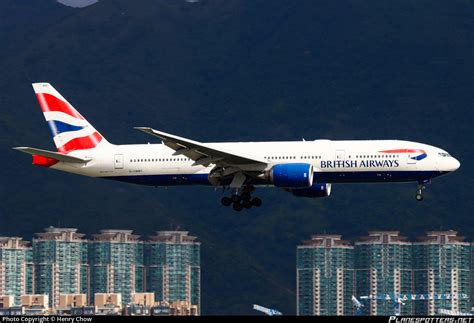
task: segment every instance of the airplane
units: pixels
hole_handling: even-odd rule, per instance
[[[280,311],[273,309],[268,308],[255,304],[253,305],[253,309],[263,313],[269,316],[276,316],[283,315]]]
[[[260,206],[263,202],[259,197],[252,197],[256,187],[279,187],[298,197],[316,198],[330,196],[333,183],[362,183],[417,182],[418,188],[415,196],[418,201],[423,200],[423,191],[431,179],[457,170],[461,163],[444,150],[430,145],[415,142],[398,140],[353,140],[333,141],[325,139],[310,141],[234,142],[205,143],[181,137],[147,127],[134,128],[162,140],[159,144],[114,145],[110,143],[57,91],[48,83],[33,83],[33,87],[45,118],[50,128],[57,151],[51,151],[28,147],[14,147],[13,149],[32,155],[32,164],[86,176],[152,186],[206,185],[231,190],[232,195],[222,197],[221,203],[238,211]]]

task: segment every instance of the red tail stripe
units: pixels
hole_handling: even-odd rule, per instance
[[[76,150],[93,148],[97,146],[103,138],[102,137],[99,133],[95,132],[93,134],[88,136],[76,138],[71,140],[67,143],[64,145],[60,147],[58,147],[58,151],[64,153],[65,153]]]
[[[54,165],[59,162],[59,161],[53,158],[46,157],[38,155],[33,155],[32,158],[32,164],[35,165],[46,167],[50,167]]]
[[[80,119],[84,119],[70,104],[50,94],[44,93],[37,93],[36,95],[41,107],[43,112],[57,111],[65,113],[69,115]]]

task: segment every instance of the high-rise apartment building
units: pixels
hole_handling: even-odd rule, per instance
[[[297,247],[297,315],[352,315],[354,310],[352,305],[351,298],[354,292],[354,248],[347,242],[341,239],[341,235],[329,235],[325,234],[312,236],[311,240],[303,241],[302,245]]]
[[[200,313],[200,243],[196,241],[196,237],[188,235],[187,231],[158,231],[156,235],[151,237],[145,244],[146,273],[147,283],[146,290],[150,292],[154,292],[156,301],[164,301],[170,303],[177,301],[186,301],[192,306],[197,306]]]
[[[416,310],[415,314],[426,315],[438,315],[440,309],[456,312],[470,312],[470,301],[469,297],[471,289],[470,275],[471,263],[471,247],[470,243],[464,241],[464,237],[458,236],[456,231],[448,230],[450,231],[433,231],[427,232],[426,236],[418,238],[419,241],[414,243],[414,253],[415,293],[430,295],[428,300],[416,302]]]
[[[36,233],[37,237],[33,239],[32,243],[35,272],[34,278],[35,294],[49,294],[49,302],[51,307],[59,307],[59,302],[60,294],[75,294],[86,293],[88,288],[87,241],[83,239],[84,234],[78,233],[76,228],[62,228],[48,227],[41,233]]]
[[[26,294],[33,294],[33,271],[34,271],[32,255],[32,249],[28,242],[22,240],[22,238],[16,237],[0,237],[0,295],[8,295],[14,297],[14,302],[16,305],[20,305],[20,296]]]
[[[410,294],[412,290],[413,277],[412,272],[412,243],[407,241],[406,237],[400,236],[398,231],[371,231],[368,236],[362,238],[355,242],[355,251],[356,291],[358,296],[367,296],[375,298],[368,301],[365,308],[366,314],[373,315],[393,315],[395,310],[396,302],[400,294]],[[413,301],[406,301],[404,306],[401,309],[401,314],[410,315],[413,310]]]
[[[94,293],[120,293],[122,304],[130,304],[132,293],[144,291],[143,243],[139,240],[139,236],[132,234],[133,230],[101,230],[99,234],[94,234],[92,240],[89,245],[90,285],[90,299],[92,300]]]

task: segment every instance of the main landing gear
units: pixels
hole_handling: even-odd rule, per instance
[[[236,211],[240,211],[244,208],[249,209],[254,206],[257,207],[261,206],[262,202],[261,198],[254,197],[252,198],[251,194],[254,190],[254,187],[249,187],[245,186],[242,190],[239,195],[238,189],[231,197],[223,197],[221,200],[222,205],[226,206],[230,206],[232,203],[232,208]]]

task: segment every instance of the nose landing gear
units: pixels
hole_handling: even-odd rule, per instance
[[[418,187],[417,193],[415,197],[418,202],[422,201],[424,197],[423,196],[423,191],[426,187],[425,188],[425,184],[429,184],[430,182],[430,180],[424,180],[419,182]]]
[[[251,193],[255,190],[253,186],[245,186],[240,193],[237,189],[231,197],[223,197],[221,200],[222,205],[226,206],[230,206],[232,203],[232,208],[236,211],[240,211],[244,208],[249,209],[252,207],[260,207],[263,201],[259,198],[255,197],[252,198]]]
[[[419,188],[415,197],[417,201],[422,201],[423,199],[422,189],[424,189],[424,185],[422,188]]]

